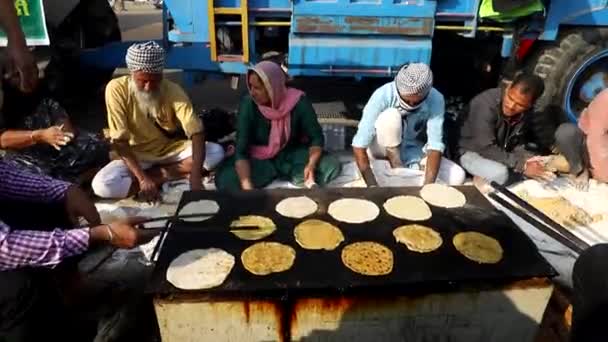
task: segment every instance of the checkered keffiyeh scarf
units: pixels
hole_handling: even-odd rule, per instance
[[[433,85],[433,75],[428,65],[421,63],[413,63],[404,67],[400,70],[395,78],[396,87],[401,96],[418,95],[424,96],[429,93]]]
[[[165,62],[165,52],[163,48],[155,42],[150,41],[145,43],[138,43],[133,45],[127,50],[126,59],[127,68],[132,72],[141,71],[148,73],[162,73]]]

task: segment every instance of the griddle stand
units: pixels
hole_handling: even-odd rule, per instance
[[[494,341],[499,342],[534,341],[539,326],[553,289],[550,277],[555,274],[551,267],[525,271],[519,266],[504,269],[520,276],[483,281],[473,281],[484,272],[476,272],[450,248],[452,235],[465,228],[466,224],[456,227],[458,215],[454,215],[454,220],[443,228],[444,248],[428,261],[419,255],[399,255],[406,252],[390,245],[389,240],[379,242],[391,247],[395,256],[395,275],[399,277],[390,281],[395,286],[383,286],[389,280],[347,276],[353,287],[344,287],[339,275],[333,277],[336,287],[311,289],[317,283],[293,282],[295,278],[280,275],[257,279],[243,271],[236,251],[229,251],[237,257],[237,263],[228,280],[219,288],[209,291],[193,292],[175,291],[163,281],[168,260],[188,249],[205,246],[191,237],[195,228],[175,225],[169,232],[167,240],[160,254],[149,290],[154,294],[154,305],[163,341],[362,341]],[[465,267],[466,271],[460,276],[475,275],[468,281],[439,281],[418,286],[407,275],[413,278],[423,275],[425,269],[437,269],[438,274]],[[338,251],[330,259],[316,259],[313,263],[316,269],[328,269],[328,274],[310,272],[327,277],[336,271],[331,264],[333,259],[340,260]],[[400,193],[409,194],[413,189],[360,189],[362,195],[385,192],[387,197]],[[345,233],[346,243],[363,239],[354,229],[360,229],[337,224]],[[283,191],[281,197],[308,195],[312,197],[321,190],[290,191]],[[527,241],[518,237],[507,243],[509,250],[514,247],[508,244],[522,245],[522,254],[529,253]],[[299,249],[293,273],[303,275],[302,264],[305,257]],[[277,235],[268,240],[286,243],[288,234],[281,235],[284,224],[280,223]],[[383,236],[390,232],[397,222],[382,220]],[[274,208],[277,199],[270,201],[252,201],[256,205]],[[481,194],[470,188],[461,189],[465,194],[483,198]],[[180,240],[184,245],[177,249],[171,238],[178,238],[178,234],[185,234]],[[252,243],[237,241],[239,251]],[[475,212],[485,216],[490,209],[479,208]],[[185,194],[186,199],[193,200],[200,196]],[[309,287],[306,292],[293,284]],[[432,208],[433,214],[438,214],[443,210]],[[237,203],[232,203],[231,208],[241,209]],[[279,289],[265,293],[273,285]],[[507,256],[517,259],[519,252]],[[180,207],[186,203],[183,198]],[[532,276],[537,271],[538,277]]]

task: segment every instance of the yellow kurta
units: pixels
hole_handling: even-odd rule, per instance
[[[140,110],[136,97],[130,93],[128,84],[130,76],[124,76],[115,79],[108,83],[105,94],[110,138],[114,142],[124,141],[128,142],[133,152],[138,159],[144,161],[156,161],[168,158],[176,155],[183,151],[191,145],[191,141],[178,138],[168,138],[154,123],[155,119]],[[160,114],[156,123],[165,130],[172,133],[181,127],[188,137],[203,131],[202,121],[195,115],[190,100],[182,88],[177,84],[164,79],[161,84],[162,101]]]

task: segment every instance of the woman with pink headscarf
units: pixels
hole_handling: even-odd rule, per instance
[[[323,153],[322,149],[324,142],[323,133],[312,105],[303,92],[286,86],[286,75],[278,64],[267,60],[256,65],[247,75],[249,95],[245,96],[241,103],[237,120],[236,152],[234,156],[226,160],[217,168],[215,181],[218,190],[247,190],[264,187],[276,179],[287,180],[298,186],[312,187],[318,185],[324,185],[338,176],[340,172],[340,164],[338,160]]]

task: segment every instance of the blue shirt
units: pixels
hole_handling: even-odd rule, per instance
[[[424,102],[417,110],[403,117],[407,125],[406,129],[402,132],[401,159],[406,166],[419,162],[424,157],[427,150],[435,150],[443,153],[445,146],[443,139],[443,126],[445,110],[445,102],[442,93],[433,88]],[[365,107],[355,135],[352,142],[352,147],[367,148],[371,144],[376,134],[375,129],[375,123],[380,113],[389,108],[397,108],[399,103],[397,90],[394,82],[390,82],[377,89],[370,98]],[[426,142],[420,139],[426,132]]]

